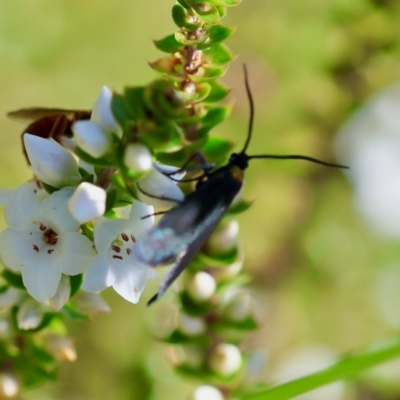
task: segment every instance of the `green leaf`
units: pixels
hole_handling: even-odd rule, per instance
[[[167,53],[174,53],[178,51],[183,48],[183,45],[176,40],[175,38],[175,34],[170,34],[162,39],[153,41],[157,49]]]
[[[179,4],[177,4],[173,6],[172,11],[172,17],[176,25],[180,28],[184,28],[188,30],[194,30],[198,28],[201,24],[201,22],[197,23],[193,23],[189,17],[186,8],[185,8]]]
[[[215,44],[220,43],[226,40],[235,30],[235,29],[222,26],[223,25],[212,25],[208,30],[208,38],[202,43],[198,45],[198,49],[202,50],[206,49]]]
[[[125,126],[126,122],[129,118],[125,106],[125,98],[121,95],[117,94],[113,94],[111,105],[112,114],[121,127]]]
[[[22,276],[7,269],[4,269],[1,274],[7,283],[16,288],[26,290],[24,285],[23,283]]]
[[[201,3],[197,5],[198,6],[192,8],[193,13],[201,20],[209,24],[217,24],[220,20],[220,16],[218,11],[216,7],[211,5],[208,3],[201,2]]]
[[[188,293],[184,291],[180,293],[180,300],[183,308],[186,313],[193,316],[200,316],[215,309],[215,305],[208,301],[202,302],[197,302],[193,301],[191,297],[187,294]]]
[[[124,90],[125,102],[125,107],[127,114],[129,118],[134,120],[146,118],[146,115],[144,103],[144,99],[145,87],[129,87]]]
[[[218,82],[214,81],[210,82],[209,83],[211,90],[208,96],[205,101],[207,103],[214,103],[219,102],[225,98],[230,92],[230,89]]]
[[[208,66],[206,67],[200,66],[196,75],[191,75],[191,80],[194,82],[202,82],[216,79],[221,77],[225,75],[226,71],[226,67],[216,67]]]
[[[170,151],[177,148],[182,146],[182,140],[181,133],[176,124],[170,122],[166,122],[158,125],[152,124],[154,125],[147,127],[150,129],[143,128],[141,138],[141,142],[151,149],[156,152]]]
[[[236,6],[241,3],[242,0],[207,0],[206,2],[212,5],[217,6]],[[204,0],[192,0],[194,4],[195,3],[203,3],[206,1]]]
[[[51,194],[59,190],[60,189],[55,188],[52,186],[43,182],[41,182],[44,190],[49,194]]]
[[[173,75],[171,74],[176,74],[177,70],[176,72],[175,68],[179,61],[177,58],[172,56],[167,56],[169,57],[163,57],[153,62],[149,62],[150,67],[156,71],[162,74]]]
[[[201,121],[203,125],[207,125],[213,127],[217,125],[227,119],[230,113],[232,108],[230,105],[225,105],[227,106],[222,106],[210,108],[205,116],[206,117],[203,117]]]
[[[221,19],[225,17],[227,13],[227,8],[224,6],[218,6],[216,7],[219,13]]]
[[[171,334],[164,338],[163,339],[164,342],[172,344],[183,344],[187,343],[201,345],[205,346],[209,345],[210,341],[210,339],[206,337],[202,336],[187,336],[177,329],[171,333]]]
[[[177,0],[177,2],[185,8],[188,9],[192,7],[187,3],[187,1],[185,0]]]
[[[227,155],[231,153],[233,147],[233,143],[225,139],[214,137],[208,140],[203,149],[203,153],[207,160],[211,161],[217,164],[219,164],[226,161]]]
[[[230,62],[235,58],[225,44],[219,43],[220,44],[215,44],[208,48],[203,51],[203,55],[206,60],[213,66],[221,66],[225,65]]]
[[[155,117],[161,121],[168,120],[175,120],[178,118],[184,118],[190,115],[186,104],[179,94],[178,96],[172,83],[165,80],[156,80],[145,88],[144,99],[146,106],[151,110]]]
[[[234,215],[239,214],[245,211],[251,207],[253,203],[254,202],[247,202],[243,200],[241,200],[236,204],[227,209],[226,215]]]
[[[70,292],[70,298],[74,296],[78,291],[82,283],[83,279],[83,274],[77,274],[79,275],[69,276],[71,289]]]
[[[117,200],[117,191],[115,187],[107,191],[106,204],[106,212],[112,209],[114,206]]]
[[[241,400],[286,400],[326,385],[336,381],[351,378],[367,369],[381,364],[395,358],[400,357],[400,338],[397,337],[390,340],[372,345],[366,350],[344,356],[340,361],[330,367],[304,377],[258,392],[245,394],[240,397]]]
[[[85,320],[89,317],[79,312],[69,303],[66,303],[61,310],[62,314],[67,317],[74,320]]]
[[[198,46],[198,44],[204,41],[207,37],[191,39],[188,39],[184,33],[180,31],[174,34],[174,36],[177,42],[183,45],[188,46]]]
[[[109,157],[107,157],[95,158],[91,156],[78,147],[76,147],[75,152],[76,155],[84,161],[88,163],[97,167],[112,167],[115,165],[114,164],[113,160]]]

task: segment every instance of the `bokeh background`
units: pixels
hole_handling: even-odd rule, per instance
[[[264,364],[255,377],[267,381],[277,380],[290,371],[294,374],[314,370],[336,355],[392,335],[400,326],[400,241],[377,232],[356,210],[352,186],[341,171],[293,161],[254,160],[247,172],[244,198],[255,201],[249,211],[240,216],[241,238],[246,254],[245,270],[251,273],[261,327],[246,340],[242,348],[263,356]],[[249,153],[305,154],[333,161],[335,136],[351,114],[381,89],[400,80],[400,3],[395,0],[244,0],[240,6],[230,9],[224,24],[238,28],[227,44],[239,57],[231,66],[223,81],[234,90],[230,99],[234,104],[232,116],[212,133],[231,139],[241,148],[246,132],[248,105],[243,86],[242,62],[247,64],[256,105],[256,124]],[[0,4],[0,186],[15,187],[30,177],[20,146],[20,133],[24,126],[7,119],[6,112],[24,107],[39,106],[87,109],[91,107],[102,85],[120,91],[126,85],[145,84],[156,76],[146,63],[161,56],[151,42],[176,30],[170,16],[173,0],[117,1],[93,0],[2,0]],[[170,400],[185,399],[194,385],[173,374],[167,362],[168,350],[154,340],[152,334],[163,317],[163,306],[146,309],[144,300],[136,306],[125,302],[110,290],[104,293],[113,310],[110,314],[99,316],[91,322],[69,324],[76,341],[78,361],[61,367],[59,381],[24,393],[27,400],[66,399],[85,400],[110,399]],[[353,385],[338,384],[321,395],[306,395],[305,399],[400,399],[400,365],[392,364],[359,378]],[[145,301],[154,293],[150,287],[143,295]],[[173,302],[171,295],[163,302]]]

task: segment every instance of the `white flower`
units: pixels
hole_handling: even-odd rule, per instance
[[[106,193],[104,189],[87,182],[82,182],[75,190],[75,191],[68,203],[68,209],[76,220],[81,224],[83,224],[92,220],[100,217],[104,214],[106,206]]]
[[[89,266],[83,283],[81,288],[86,291],[91,292],[96,292],[101,291],[110,286],[119,294],[127,300],[133,303],[137,303],[144,288],[147,280],[154,276],[154,271],[146,265],[142,265],[134,260],[131,248],[135,245],[136,237],[144,231],[150,228],[154,221],[153,216],[141,220],[141,217],[151,215],[154,211],[152,207],[140,202],[135,201],[131,208],[129,219],[119,218],[121,219],[101,219],[96,223],[94,233],[94,241],[98,254],[93,260]]]
[[[400,238],[400,112],[400,83],[381,92],[351,118],[341,130],[336,141],[336,152],[339,159],[350,167],[348,175],[355,187],[356,205],[374,229],[392,237]]]
[[[156,207],[168,207],[175,206],[184,199],[184,195],[180,188],[177,186],[177,182],[185,175],[185,172],[180,172],[179,168],[171,166],[158,164],[154,164],[153,169],[145,176],[139,180],[138,184],[140,189],[138,195],[139,199],[144,202],[152,205]],[[174,173],[169,177],[164,174],[166,173]],[[166,199],[171,199],[177,201],[171,201]],[[162,197],[166,198],[165,201]]]
[[[152,157],[150,152],[148,148],[141,144],[136,144],[130,143],[126,148],[124,154],[124,163],[127,167],[139,172],[144,172],[150,170],[152,167]]]
[[[111,110],[112,92],[104,85],[93,107],[90,121],[76,121],[72,127],[74,138],[79,147],[94,158],[98,158],[104,155],[110,148],[112,141],[111,136],[111,132],[116,134],[120,137],[122,133],[120,128],[113,115]]]
[[[5,210],[5,218],[9,227],[0,234],[0,255],[5,266],[12,270],[21,272],[24,284],[29,294],[38,301],[42,302],[46,301],[56,293],[62,274],[71,275],[79,274],[84,271],[94,255],[91,241],[84,236],[77,232],[79,224],[67,210],[67,203],[75,188],[68,187],[55,192],[41,201],[41,195],[35,192],[29,184],[24,184],[15,190]]]
[[[37,177],[40,180],[47,184],[56,188],[61,188],[65,186],[74,186],[80,181],[81,177],[78,169],[78,165],[72,154],[58,143],[52,139],[46,139],[27,133],[23,135],[25,148],[27,152],[32,171]]]

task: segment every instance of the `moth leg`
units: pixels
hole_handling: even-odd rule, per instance
[[[145,191],[140,187],[139,183],[137,183],[138,190],[143,194],[151,198],[169,201],[178,204],[182,204],[182,201],[176,199],[170,198],[166,196],[159,196],[149,193]]]
[[[169,211],[161,211],[157,212],[141,217],[141,219],[145,219],[150,217],[152,216],[161,215],[166,213]]]
[[[191,155],[182,167],[178,170],[171,172],[165,173],[161,172],[170,179],[175,182],[181,182],[181,183],[198,181],[208,176],[210,171],[215,168],[215,163],[207,163],[202,153],[198,151]],[[172,177],[174,174],[185,171],[194,170],[198,169],[203,169],[203,174],[194,178],[184,179],[179,180]],[[188,166],[192,160],[197,157],[200,165],[192,166],[188,168]]]

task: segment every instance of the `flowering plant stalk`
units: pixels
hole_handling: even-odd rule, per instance
[[[25,388],[55,378],[59,360],[75,361],[76,353],[64,323],[65,318],[85,319],[93,313],[110,311],[98,293],[110,286],[127,301],[137,304],[148,280],[156,277],[154,270],[135,259],[133,251],[137,238],[154,224],[155,208],[165,210],[194,189],[192,183],[178,184],[186,172],[188,182],[203,168],[194,162],[183,169],[198,151],[213,166],[224,163],[233,145],[228,141],[209,136],[209,132],[229,115],[230,105],[219,104],[230,91],[218,81],[234,57],[222,42],[234,32],[220,23],[229,6],[237,5],[240,1],[220,0],[204,3],[194,0],[179,0],[171,12],[179,31],[155,42],[156,47],[169,55],[149,64],[160,76],[146,86],[127,87],[123,93],[113,93],[104,86],[90,112],[65,113],[58,110],[51,116],[43,110],[21,110],[13,114],[31,112],[36,118],[23,135],[23,148],[34,179],[13,190],[2,189],[0,200],[5,207],[6,229],[0,234],[0,248],[4,282],[0,296],[4,333],[1,343],[3,358],[8,364],[1,372],[18,387]],[[197,389],[194,398],[228,398],[240,387],[245,361],[237,345],[243,332],[255,327],[250,296],[239,287],[248,279],[240,272],[243,256],[237,239],[238,225],[230,216],[247,208],[247,203],[238,200],[199,254],[190,265],[178,292],[179,314],[175,329],[162,339],[166,342],[182,348],[186,356],[175,366],[178,371],[208,384]]]
[[[0,351],[0,397],[13,397],[21,390],[56,378],[60,361],[74,361],[77,357],[73,342],[64,323],[66,319],[86,320],[94,314],[111,310],[98,293],[110,287],[132,304],[139,301],[148,280],[156,278],[155,270],[135,259],[134,250],[138,238],[153,225],[156,213],[174,205],[195,189],[193,183],[203,168],[193,156],[200,152],[210,167],[223,165],[233,147],[229,141],[210,136],[210,132],[229,115],[230,105],[221,104],[230,91],[219,80],[234,57],[224,43],[234,30],[220,24],[229,7],[238,5],[239,0],[178,0],[172,9],[172,17],[178,28],[177,32],[155,41],[155,46],[167,55],[149,64],[158,77],[145,86],[128,87],[121,93],[113,93],[104,86],[90,112],[68,113],[56,110],[50,115],[43,110],[21,110],[43,112],[25,131],[22,146],[34,178],[15,189],[0,190],[0,202],[5,208],[6,229],[0,234],[0,255],[3,266],[0,294]],[[397,356],[400,351],[398,340],[377,350],[361,352],[317,374],[273,388],[254,384],[259,370],[251,358],[239,349],[244,334],[257,327],[251,293],[243,286],[250,280],[242,270],[244,256],[238,238],[238,224],[233,217],[248,208],[249,204],[238,198],[187,269],[174,289],[178,313],[174,328],[160,339],[174,349],[173,365],[178,373],[200,385],[192,393],[192,400],[225,400],[237,398],[270,399],[286,399],[338,379],[345,379],[366,368]]]

